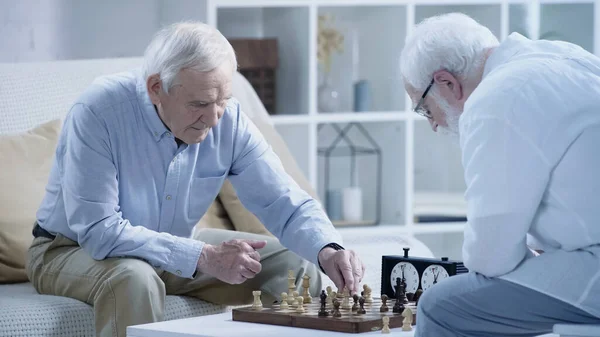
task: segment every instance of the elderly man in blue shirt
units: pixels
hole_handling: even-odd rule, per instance
[[[470,273],[448,278],[425,291],[419,302],[416,336],[474,336],[536,336],[550,332],[557,323],[600,324],[600,198],[600,159],[598,147],[600,143],[600,59],[580,47],[568,42],[531,40],[515,32],[501,42],[485,27],[466,15],[453,13],[430,18],[419,24],[406,40],[401,59],[401,68],[407,91],[415,106],[415,111],[426,117],[434,131],[441,130],[459,138],[467,188],[465,195],[468,207],[463,249],[464,262]]]
[[[65,120],[43,202],[38,211],[33,243],[28,254],[27,273],[39,293],[75,298],[94,306],[97,335],[125,337],[126,326],[162,320],[165,296],[169,294],[186,295],[221,304],[251,303],[253,290],[262,290],[263,301],[274,301],[287,287],[288,269],[294,270],[296,279],[307,273],[311,278],[313,295],[320,291],[319,267],[341,289],[345,287],[357,293],[365,268],[353,251],[343,249],[341,239],[319,205],[286,174],[278,158],[232,96],[231,85],[237,66],[234,50],[220,32],[204,24],[187,22],[171,25],[158,33],[147,48],[143,69],[99,78],[75,101]],[[222,230],[204,230],[197,235],[199,241],[191,238],[194,227],[214,200],[226,178],[230,179],[241,201],[279,240],[253,234]]]

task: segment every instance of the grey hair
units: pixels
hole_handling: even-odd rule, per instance
[[[498,45],[499,41],[488,28],[480,24],[470,17],[461,13],[450,13],[428,18],[417,24],[412,32],[406,37],[404,50],[401,52],[400,69],[405,81],[417,90],[424,90],[431,80],[433,73],[441,69],[445,69],[461,79],[466,81],[470,79],[482,64],[487,50]],[[433,86],[432,95],[436,94],[437,88]]]
[[[191,68],[203,72],[207,72],[216,68],[226,61],[231,62],[233,69],[237,69],[237,61],[234,49],[226,38],[215,28],[203,23],[191,21],[186,21],[169,25],[157,32],[146,49],[144,56],[143,73],[145,79],[154,74],[159,74],[165,94],[171,89],[179,72],[184,69]]]

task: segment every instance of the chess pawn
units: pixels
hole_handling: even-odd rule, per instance
[[[413,297],[413,300],[416,307],[417,305],[421,295],[422,295],[423,291],[422,289],[418,289],[415,293]]]
[[[411,309],[407,308],[402,312],[402,316],[404,317],[402,328],[402,331],[411,331],[412,329],[413,313]]]
[[[391,332],[389,326],[389,316],[384,316],[382,319],[383,326],[382,328],[382,332],[383,334],[387,334]]]
[[[263,306],[262,307],[262,303],[260,299],[261,291],[253,291],[254,301],[252,307],[255,310],[261,310]]]
[[[366,314],[366,311],[364,307],[365,302],[365,298],[364,297],[360,297],[359,302],[360,307],[357,312],[359,314]]]
[[[287,300],[288,296],[287,293],[283,292],[282,294],[281,292],[281,300],[280,309],[288,309],[289,307]]]
[[[322,290],[320,297],[320,308],[318,312],[318,316],[321,317],[327,317],[329,314],[327,310],[326,309],[327,297],[328,297],[324,290]]]
[[[388,296],[384,294],[381,296],[382,304],[380,308],[380,312],[388,312],[389,310],[388,306],[387,305]]]
[[[333,307],[334,307],[332,315],[337,318],[341,317],[342,315],[339,309],[340,309],[340,302],[336,299],[334,299],[333,303]]]
[[[303,285],[302,283],[303,288],[303,292],[302,297],[304,298],[303,301],[305,303],[312,303],[312,296],[311,296],[309,288],[310,288],[310,276],[306,275],[304,275],[303,278]]]
[[[297,296],[296,299],[297,303],[296,312],[299,313],[303,313],[305,312],[304,307],[304,303],[303,305],[304,299],[302,296]]]
[[[358,304],[359,298],[357,294],[354,294],[352,298],[353,298],[352,312],[354,312],[358,311],[359,306]]]
[[[327,286],[326,289],[327,296],[326,305],[327,307],[331,307],[333,302],[332,301],[335,296],[333,292],[332,293],[332,288],[331,286]]]

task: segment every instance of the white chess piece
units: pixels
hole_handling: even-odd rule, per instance
[[[366,284],[363,285],[363,286],[365,301],[365,303],[373,303],[373,300],[371,295],[372,291],[372,289]]]
[[[310,293],[310,276],[309,276],[305,274],[303,277],[303,284],[302,282],[303,292],[302,297],[304,298],[303,301],[305,303],[312,303],[312,297]]]
[[[297,303],[296,312],[299,313],[303,313],[305,312],[304,307],[304,298],[301,296],[297,296],[296,299]]]
[[[344,309],[351,309],[350,300],[349,290],[345,287],[344,286],[343,295],[343,299],[341,304],[341,308]]]
[[[253,291],[254,301],[252,307],[253,309],[257,310],[261,310],[263,306],[262,307],[262,303],[260,299],[261,291]]]
[[[293,270],[289,270],[288,273],[288,296],[291,297],[292,297],[296,287],[295,282],[295,278]]]
[[[389,318],[388,316],[384,316],[382,319],[383,324],[382,331],[383,334],[387,334],[391,332],[389,328]]]
[[[332,288],[331,286],[327,286],[326,289],[327,297],[326,301],[326,305],[327,307],[331,307],[333,303],[333,293]]]
[[[287,301],[287,297],[288,299],[287,293],[283,292],[281,295],[281,300],[280,309],[284,309],[284,310],[289,308],[288,302]]]
[[[402,331],[411,331],[412,329],[413,313],[411,309],[407,308],[401,314],[404,318],[402,327]]]

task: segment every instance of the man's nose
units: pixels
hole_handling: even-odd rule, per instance
[[[437,132],[437,130],[438,124],[431,118],[428,119],[428,120],[433,131],[436,132]]]
[[[221,108],[216,104],[212,104],[210,109],[205,114],[203,119],[202,120],[207,126],[212,128],[213,127],[217,125],[219,118],[219,112]]]

